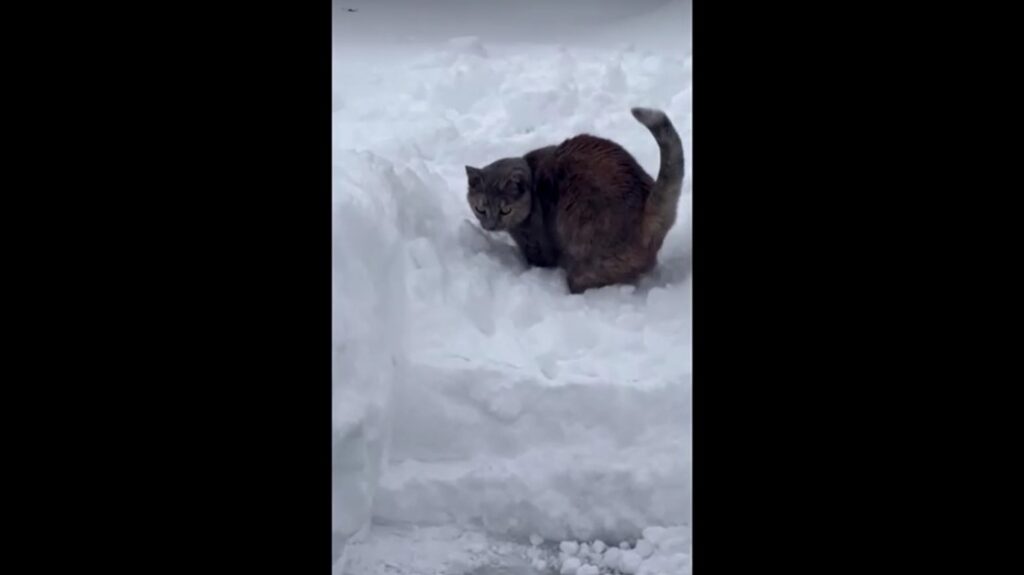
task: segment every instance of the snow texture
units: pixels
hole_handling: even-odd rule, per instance
[[[335,2],[333,70],[333,181],[334,573],[349,575],[524,575],[541,573],[675,575],[690,573],[691,299],[692,98],[689,2],[678,0],[392,0]],[[465,200],[465,164],[478,166],[587,132],[619,141],[653,176],[658,172],[658,148],[649,132],[629,114],[630,106],[661,107],[674,122],[683,140],[688,165],[677,222],[661,250],[659,267],[636,286],[614,286],[570,296],[563,271],[527,268],[507,237],[481,232]]]

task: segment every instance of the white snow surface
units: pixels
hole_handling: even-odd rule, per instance
[[[673,575],[690,573],[691,285],[692,95],[689,2],[678,0],[377,0],[351,0],[335,3],[333,68],[334,446],[334,573],[350,575],[523,575],[540,573]],[[664,109],[681,133],[687,162],[679,216],[660,253],[658,268],[637,286],[614,286],[570,296],[563,271],[527,268],[507,237],[481,232],[465,200],[465,165],[481,166],[586,132],[619,141],[653,175],[657,175],[658,149],[650,133],[629,114],[632,105]]]

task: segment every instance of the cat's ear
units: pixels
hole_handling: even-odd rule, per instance
[[[481,170],[467,165],[465,168],[469,186],[471,188],[476,188],[482,183],[483,175]]]

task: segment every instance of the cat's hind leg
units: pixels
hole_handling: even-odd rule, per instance
[[[616,284],[622,284],[631,283],[637,280],[639,276],[652,267],[649,256],[639,250],[631,250],[612,254],[594,254],[584,260],[570,262],[566,267],[568,288],[571,294],[578,294],[590,289]]]

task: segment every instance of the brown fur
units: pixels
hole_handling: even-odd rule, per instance
[[[468,200],[485,230],[508,231],[530,264],[545,267],[560,266],[566,270],[568,286],[571,294],[611,284],[631,282],[654,267],[665,235],[674,222],[682,174],[682,157],[678,137],[663,113],[636,108],[633,114],[653,132],[662,149],[662,170],[656,183],[624,148],[609,140],[589,135],[575,136],[558,145],[536,150],[521,158],[506,158],[481,169],[466,167],[469,184]]]

